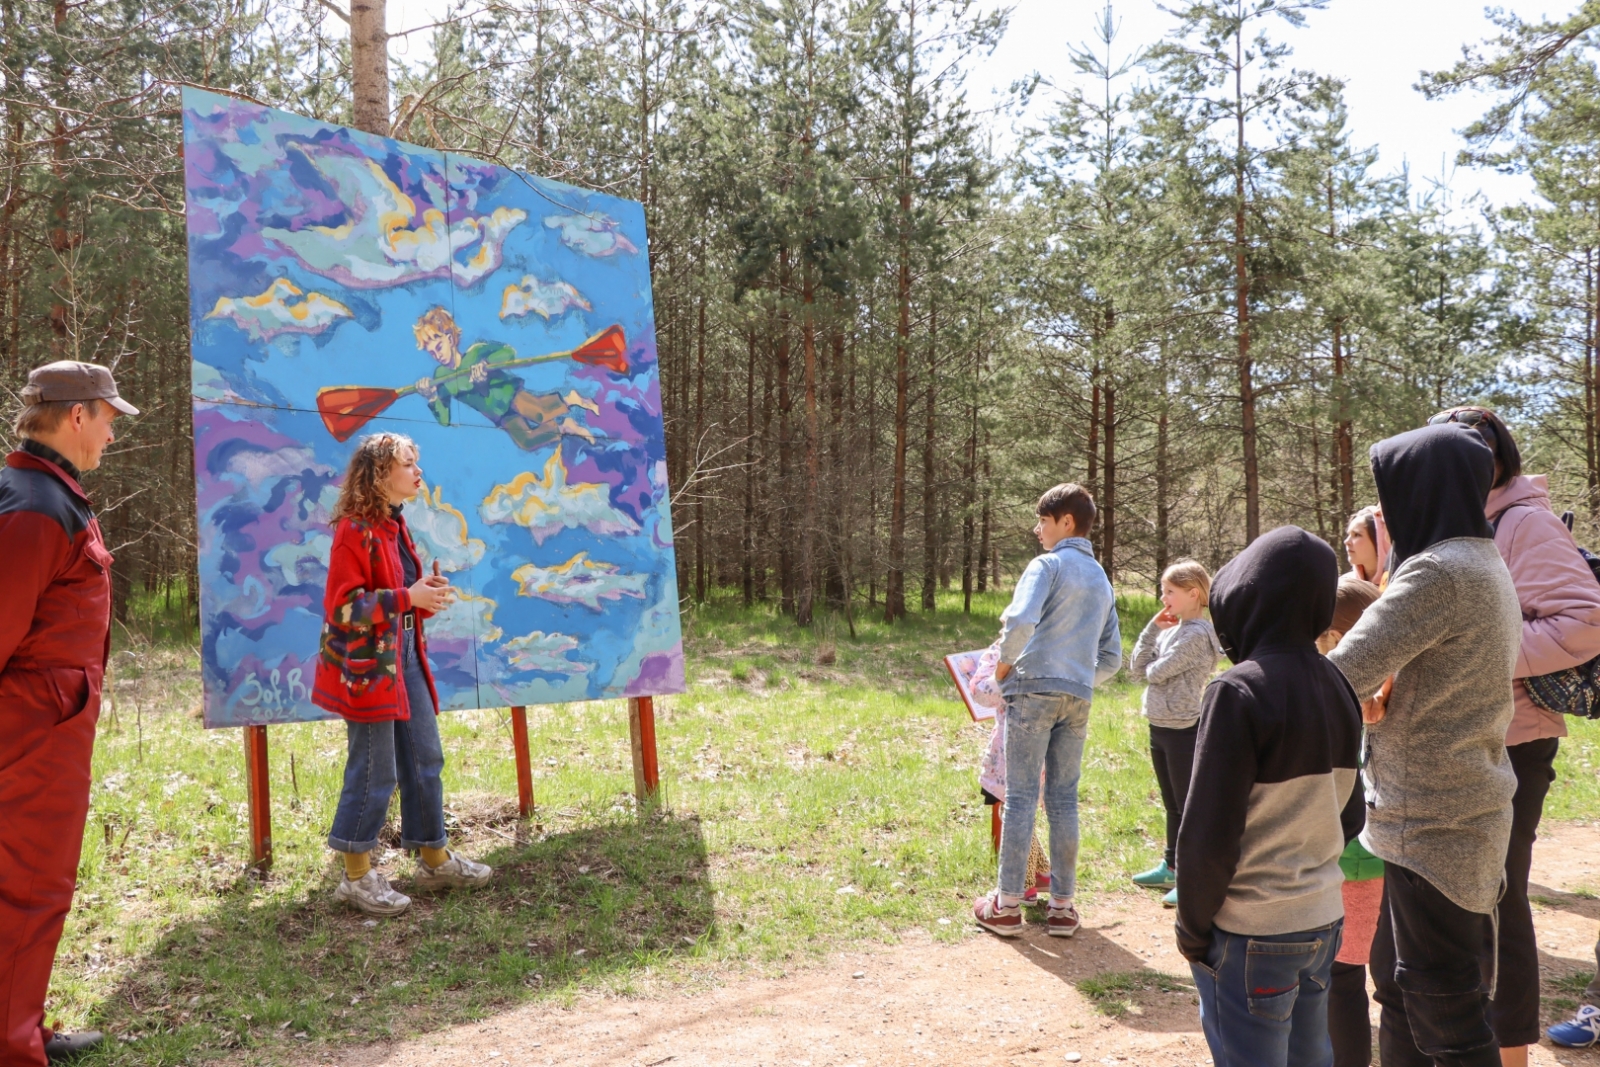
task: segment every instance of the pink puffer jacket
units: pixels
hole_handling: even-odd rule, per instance
[[[1600,585],[1577,550],[1576,542],[1551,507],[1545,476],[1520,476],[1490,492],[1485,511],[1491,522],[1504,513],[1495,536],[1495,544],[1508,567],[1516,589],[1524,619],[1521,646],[1514,676],[1519,679],[1571,668],[1600,655]],[[1505,741],[1508,746],[1568,734],[1562,715],[1536,707],[1521,684],[1515,688],[1515,713]]]

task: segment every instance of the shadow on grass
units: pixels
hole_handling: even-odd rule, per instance
[[[1074,987],[1093,1004],[1097,1012],[1132,1029],[1153,1032],[1197,1032],[1200,1028],[1197,1009],[1192,1003],[1193,985],[1189,976],[1172,975],[1150,969],[1149,962],[1094,928],[1084,927],[1071,939],[1052,938],[1032,924],[1022,936],[1002,942],[1042,971]]]
[[[101,1005],[95,1024],[127,1040],[83,1063],[181,1064],[232,1048],[303,1049],[325,1042],[366,1041],[444,1028],[526,1000],[600,984],[623,989],[655,965],[704,949],[716,935],[705,845],[698,820],[665,815],[506,844],[482,858],[497,868],[494,881],[481,890],[415,897],[406,915],[376,921],[335,903],[331,895],[339,872],[332,867],[316,889],[287,900],[262,894],[252,879],[236,883],[204,919],[174,928]],[[410,894],[409,859],[388,869],[396,889]]]
[[[1590,892],[1584,891],[1574,893],[1545,886],[1530,882],[1528,889],[1529,899],[1539,905],[1569,912],[1589,920],[1600,920],[1600,899]]]

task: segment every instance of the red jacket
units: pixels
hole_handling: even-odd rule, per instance
[[[324,604],[325,620],[312,697],[314,704],[354,722],[408,720],[411,713],[398,654],[400,627],[405,613],[414,610],[404,580],[400,552],[409,554],[421,575],[421,564],[403,520],[390,519],[374,524],[346,517],[335,526]],[[416,646],[436,714],[438,709],[437,694],[428,664],[422,620],[432,614],[415,608]]]
[[[0,473],[0,560],[4,560],[7,585],[0,611],[0,853],[7,857],[0,873],[0,1021],[0,1063],[45,1066],[43,1007],[56,948],[72,901],[90,795],[92,754],[109,645],[111,561],[85,495],[65,458],[31,440],[7,457]]]
[[[85,710],[96,712],[109,651],[112,561],[83,488],[61,465],[32,451],[10,452],[0,475],[0,560],[5,560],[8,585],[4,610],[0,612],[0,700],[15,699],[25,674],[30,686],[49,685],[55,698],[74,706],[61,708],[63,719]]]

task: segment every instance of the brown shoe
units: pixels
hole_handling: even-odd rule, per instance
[[[1069,938],[1075,935],[1082,923],[1074,906],[1070,904],[1063,908],[1058,908],[1052,905],[1047,908],[1046,926],[1049,936]]]
[[[973,910],[974,917],[979,926],[1002,937],[1016,937],[1024,931],[1024,921],[1020,906],[1002,907],[999,902],[999,892],[996,890],[974,901]]]

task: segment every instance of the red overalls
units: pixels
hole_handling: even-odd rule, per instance
[[[0,560],[4,560],[7,583],[0,611],[0,1027],[0,1065],[45,1065],[43,1009],[56,949],[72,899],[89,801],[92,751],[109,644],[110,558],[82,487],[61,466],[36,454],[11,452],[0,475]]]

